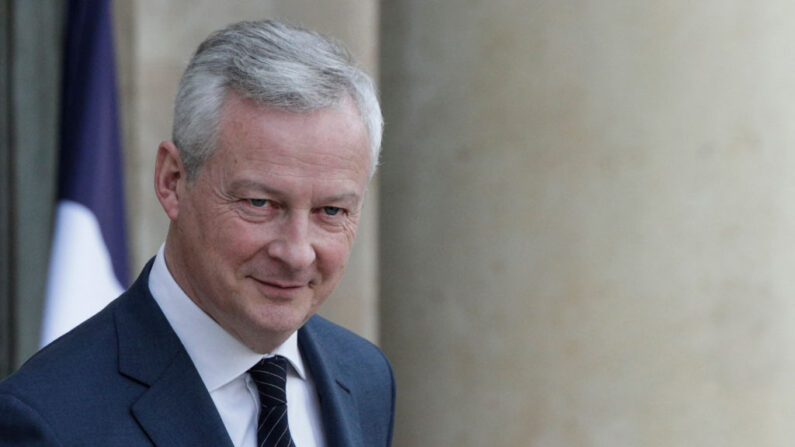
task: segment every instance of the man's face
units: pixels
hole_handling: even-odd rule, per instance
[[[178,208],[167,242],[166,258],[170,270],[186,293],[219,324],[255,351],[269,352],[305,323],[316,311],[340,280],[351,250],[369,176],[370,154],[367,132],[354,105],[348,99],[337,107],[302,113],[260,108],[234,94],[229,94],[219,124],[217,150],[191,182],[179,181],[176,190]]]

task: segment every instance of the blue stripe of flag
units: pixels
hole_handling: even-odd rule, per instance
[[[67,35],[63,78],[59,175],[59,200],[71,200],[82,204],[91,210],[98,220],[103,238],[112,258],[114,273],[123,287],[129,285],[122,163],[112,25],[112,6],[110,0],[70,0],[68,6]]]

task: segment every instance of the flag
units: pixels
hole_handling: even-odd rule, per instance
[[[94,314],[122,292],[128,284],[128,272],[122,168],[122,154],[120,141],[110,0],[72,0],[68,3],[61,112],[58,198],[41,334],[41,346],[45,345]]]

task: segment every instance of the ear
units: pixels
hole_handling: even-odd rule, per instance
[[[177,147],[171,141],[162,141],[158,148],[155,170],[154,181],[155,192],[160,203],[166,213],[172,221],[175,221],[179,213],[179,200],[187,179],[183,164]]]

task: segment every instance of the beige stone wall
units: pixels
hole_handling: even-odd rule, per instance
[[[512,0],[441,2],[401,0],[382,3],[382,85],[387,124],[379,219],[383,346],[394,363],[399,382],[396,446],[790,446],[795,440],[795,174],[795,4],[785,1],[529,1]]]
[[[177,0],[119,0],[116,4],[116,17],[126,154],[128,206],[133,270],[137,271],[155,252],[164,239],[168,222],[153,193],[153,173],[156,150],[161,140],[170,139],[173,101],[180,76],[196,47],[209,33],[235,21],[272,18],[306,26],[335,37],[346,44],[368,72],[376,77],[377,41],[377,2],[373,0],[337,0],[320,2],[287,0],[255,1]],[[338,322],[373,340],[377,339],[377,270],[375,244],[376,236],[376,193],[369,197],[357,242],[345,278],[321,312]],[[378,189],[374,182],[371,191]]]

